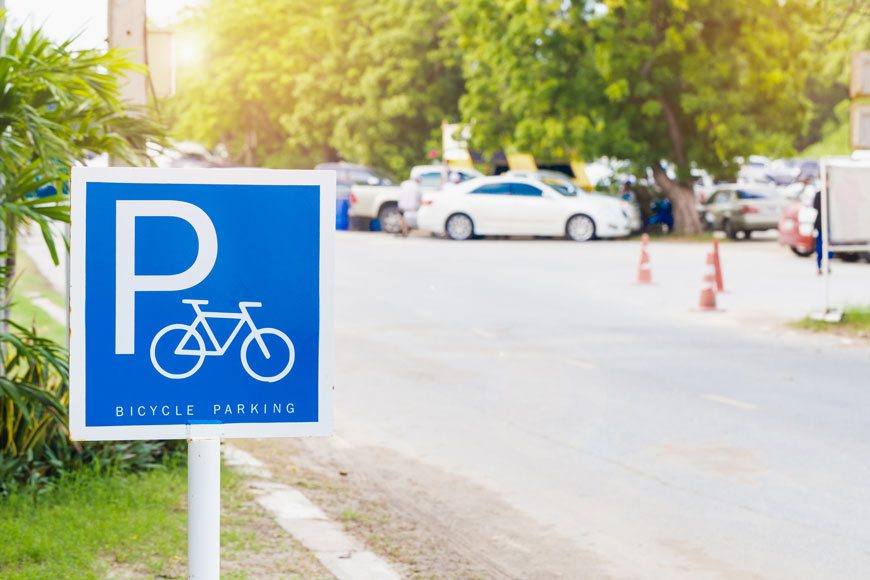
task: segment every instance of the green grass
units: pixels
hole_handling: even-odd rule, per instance
[[[168,468],[131,475],[101,475],[85,470],[62,481],[51,491],[35,498],[26,492],[14,493],[0,502],[0,537],[8,540],[0,543],[0,569],[5,580],[101,579],[122,577],[121,568],[141,570],[155,577],[179,566],[186,553],[186,513],[183,503],[186,487],[186,471],[182,468]]]
[[[865,335],[870,334],[870,306],[863,306],[861,307],[846,307],[843,312],[843,317],[841,321],[837,323],[832,323],[821,321],[813,320],[808,316],[791,324],[795,327],[815,332],[833,332],[858,335]]]
[[[0,500],[0,568],[0,576],[5,580],[105,580],[127,578],[186,578],[187,547],[185,498],[187,491],[186,468],[181,465],[136,474],[100,475],[86,469],[59,482],[57,486],[35,498],[23,490]],[[222,468],[222,507],[236,513],[223,518],[221,532],[222,558],[230,557],[242,550],[249,550],[258,543],[252,531],[245,529],[246,517],[237,515],[247,494],[239,475]],[[224,577],[245,578],[244,574],[236,572]]]
[[[38,335],[52,340],[62,345],[66,345],[66,329],[65,324],[56,321],[44,310],[31,302],[34,296],[42,296],[63,309],[66,303],[66,297],[54,291],[32,262],[24,252],[19,252],[17,256],[18,276],[12,294],[13,305],[11,311],[11,317],[13,321],[28,328],[35,327]]]

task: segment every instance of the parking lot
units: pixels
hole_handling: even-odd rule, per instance
[[[811,260],[798,258],[769,240],[721,244],[726,293],[718,296],[719,312],[701,312],[696,309],[708,243],[651,242],[653,286],[635,285],[640,244],[627,241],[576,243],[559,240],[476,240],[463,243],[425,237],[339,232],[336,255],[336,439],[302,442],[315,458],[332,457],[382,497],[440,537],[444,548],[470,557],[488,577],[581,578],[845,578],[861,576],[870,564],[866,548],[870,535],[867,408],[870,397],[859,380],[870,372],[870,351],[863,340],[802,334],[785,324],[821,306],[822,283]],[[833,263],[832,303],[870,304],[870,265]]]

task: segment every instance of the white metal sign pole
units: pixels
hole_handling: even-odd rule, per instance
[[[821,247],[822,251],[822,259],[821,263],[823,271],[824,297],[824,304],[823,315],[825,315],[830,311],[829,290],[829,229],[828,194],[827,163],[823,158],[820,165],[821,191],[820,202],[821,222],[821,230],[819,231],[822,241]]]
[[[188,447],[188,580],[219,580],[220,576],[220,438],[216,432],[209,433],[197,428],[209,427],[205,425],[192,425],[189,430]]]

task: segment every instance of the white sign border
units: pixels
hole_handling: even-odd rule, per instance
[[[186,439],[192,426],[217,427],[222,438],[327,436],[332,434],[334,377],[334,282],[335,172],[328,170],[278,170],[243,168],[178,169],[73,167],[71,177],[70,278],[70,379],[69,402],[70,436],[72,440],[127,440]],[[85,356],[85,293],[86,205],[87,185],[91,182],[116,183],[145,183],[227,185],[313,185],[320,187],[320,242],[318,412],[318,422],[233,423],[204,423],[164,425],[86,426],[85,421],[86,379]]]

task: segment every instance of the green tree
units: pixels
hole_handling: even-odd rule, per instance
[[[735,173],[734,158],[754,153],[779,155],[790,154],[795,137],[803,132],[809,117],[809,104],[803,93],[808,68],[807,53],[810,45],[807,27],[810,0],[783,2],[776,0],[615,0],[594,2],[475,0],[462,4],[455,18],[462,48],[468,93],[460,102],[464,118],[474,124],[473,138],[491,149],[501,143],[534,153],[562,148],[590,159],[602,155],[631,161],[643,174],[647,168],[673,205],[677,230],[690,233],[702,230],[691,187],[691,169],[697,167],[719,176]]]
[[[125,74],[143,71],[128,62],[121,51],[71,50],[69,42],[56,44],[39,32],[28,32],[20,28],[6,35],[6,20],[0,13],[0,34],[6,36],[5,49],[0,57],[0,222],[5,228],[0,284],[8,297],[9,283],[14,277],[18,226],[33,221],[41,227],[50,252],[57,263],[57,251],[49,227],[51,221],[69,222],[68,196],[64,194],[72,166],[81,164],[92,154],[106,153],[132,164],[143,163],[146,142],[163,143],[163,132],[144,110],[131,109],[120,101],[119,83]],[[68,377],[66,349],[12,323],[11,331],[0,333],[0,494],[7,492],[11,483],[39,480],[43,474],[60,472],[68,463],[93,459],[95,447],[84,448],[69,441],[66,410]],[[123,457],[109,449],[106,461]],[[45,193],[53,187],[56,194]]]
[[[262,164],[278,167],[303,166],[339,157],[401,171],[425,156],[427,146],[433,145],[442,119],[458,115],[457,101],[463,85],[456,49],[445,35],[447,2],[423,0],[387,0],[371,3],[354,0],[325,0],[321,2],[267,0],[255,3],[238,0],[216,0],[196,11],[185,26],[188,35],[199,39],[207,55],[204,62],[184,74],[179,84],[179,94],[172,106],[176,120],[175,129],[177,136],[199,140],[209,146],[224,144],[234,156],[251,165]]]
[[[129,62],[121,51],[71,50],[69,42],[58,44],[49,40],[39,31],[28,33],[21,27],[7,37],[5,50],[0,61],[0,164],[0,208],[5,226],[6,282],[12,281],[14,274],[18,223],[33,221],[40,226],[53,259],[58,262],[57,252],[49,228],[50,220],[69,222],[68,198],[62,193],[69,179],[69,168],[85,161],[89,155],[106,153],[134,165],[142,164],[147,141],[161,142],[164,132],[144,111],[132,109],[120,101],[119,80],[129,72],[144,72]],[[61,194],[37,196],[36,192],[48,186]],[[1,19],[0,28],[5,32],[6,20]]]
[[[807,132],[798,139],[795,147],[801,151],[813,144],[820,143],[806,153],[837,154],[849,154],[849,91],[852,53],[861,50],[870,50],[870,4],[859,0],[817,0],[814,12],[818,17],[809,23],[812,46],[810,53],[810,72],[806,88],[806,95],[812,103],[813,110],[812,119]]]

